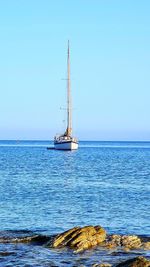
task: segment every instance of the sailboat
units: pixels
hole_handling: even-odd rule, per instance
[[[67,62],[67,127],[65,133],[61,135],[56,135],[54,138],[54,147],[55,149],[64,150],[74,150],[78,149],[78,142],[77,138],[73,137],[72,134],[72,113],[71,96],[71,91],[70,74],[70,53],[69,42],[68,40],[68,45]]]

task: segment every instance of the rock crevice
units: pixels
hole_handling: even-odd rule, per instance
[[[77,252],[81,252],[82,251],[93,247],[98,245],[103,242],[106,238],[106,231],[100,226],[87,226],[83,227],[76,227],[64,232],[64,233],[61,234],[56,236],[52,244],[52,247],[55,248],[60,248],[65,247],[65,246],[73,249]]]

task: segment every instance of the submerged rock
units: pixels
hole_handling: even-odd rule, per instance
[[[52,245],[53,248],[60,248],[65,247],[65,246],[73,249],[77,252],[81,252],[82,251],[93,247],[96,246],[105,240],[106,236],[106,231],[100,226],[86,226],[84,227],[76,227],[69,230],[56,236],[56,237],[53,242]]]
[[[127,261],[120,263],[117,265],[115,266],[118,267],[150,267],[150,261],[145,258],[141,256],[139,256],[139,257],[127,260]]]
[[[16,236],[6,236],[0,237],[0,243],[32,243],[38,245],[43,245],[49,241],[50,243],[50,240],[54,239],[54,236],[49,236],[34,234],[35,235],[25,236],[22,237],[21,235],[20,237],[18,236],[14,237]]]

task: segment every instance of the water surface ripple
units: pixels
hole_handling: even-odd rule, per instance
[[[150,142],[80,142],[80,146],[78,151],[63,151],[47,150],[46,148],[50,143],[46,141],[0,141],[0,227],[1,237],[5,234],[8,236],[18,231],[21,237],[23,231],[49,236],[68,229],[77,225],[81,226],[93,224],[102,226],[110,233],[116,233],[146,235],[150,236],[150,222],[149,224],[150,212],[149,206],[150,200]],[[38,246],[20,243],[16,244],[2,242],[0,245],[0,258],[1,266],[79,266],[82,264],[88,266],[97,260],[102,259],[102,251],[98,249],[86,252],[81,255],[75,255],[70,251],[57,251],[50,250],[42,246]],[[110,255],[107,256],[109,261]]]

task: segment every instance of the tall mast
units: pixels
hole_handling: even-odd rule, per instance
[[[68,41],[68,48],[67,63],[67,131],[66,131],[68,136],[71,136],[72,134],[72,113],[71,98],[71,89],[70,74],[70,55],[69,40]]]

